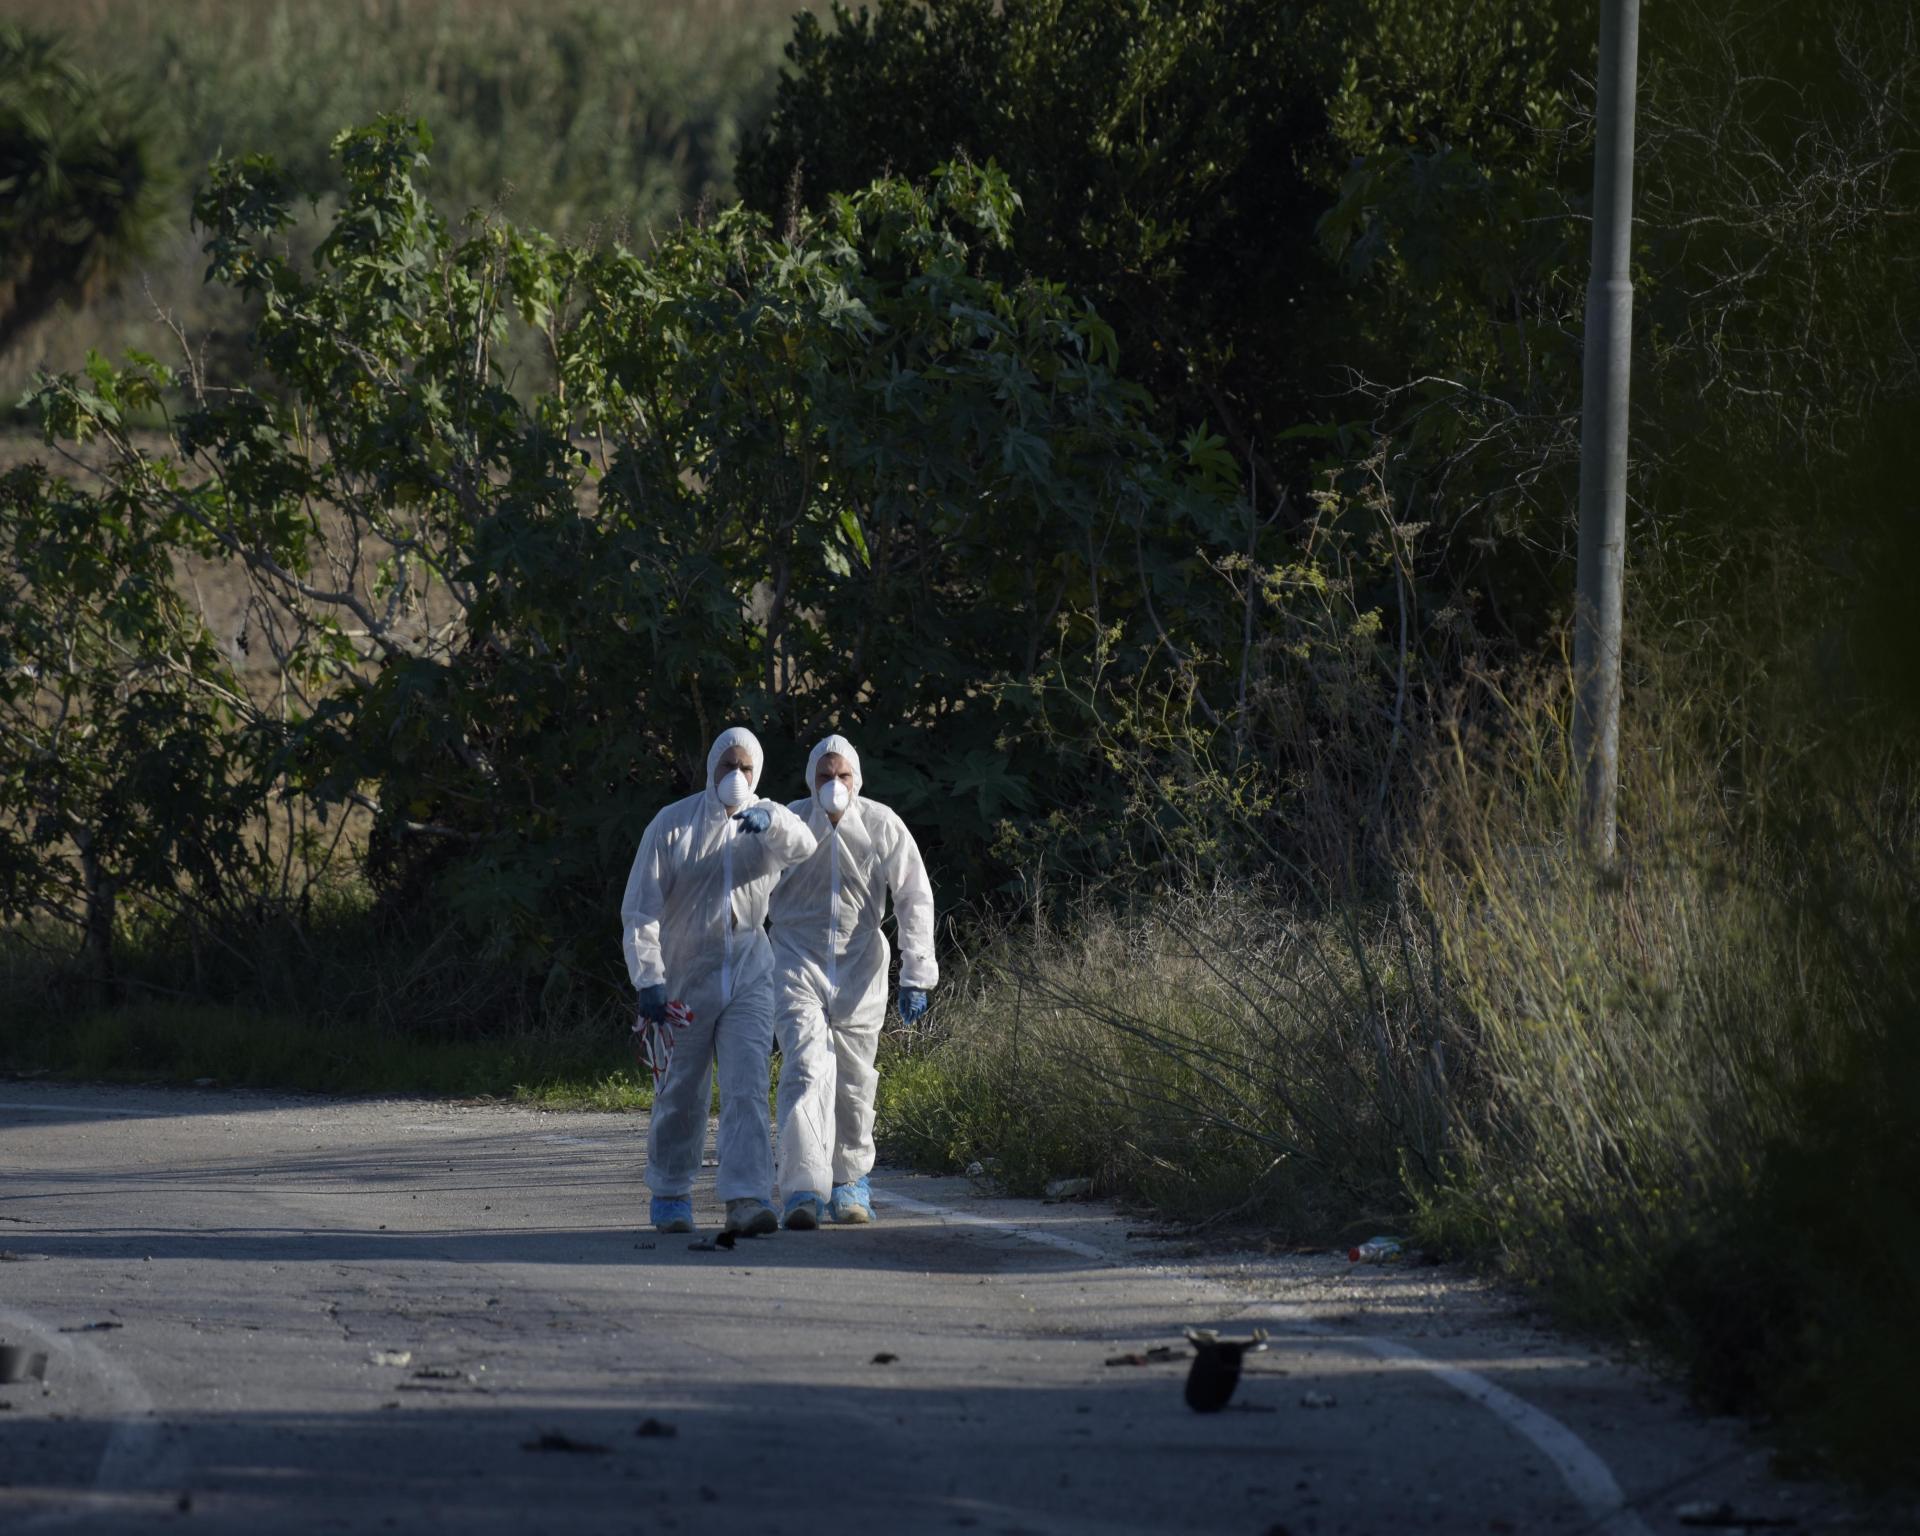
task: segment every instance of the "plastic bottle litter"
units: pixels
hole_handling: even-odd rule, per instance
[[[1359,1263],[1382,1263],[1400,1258],[1404,1252],[1401,1240],[1386,1236],[1376,1236],[1348,1250],[1348,1261]]]

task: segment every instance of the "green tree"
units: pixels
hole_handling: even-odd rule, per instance
[[[1650,11],[1643,33],[1636,185],[1631,539],[1659,583],[1635,582],[1636,605],[1684,623],[1717,616],[1748,627],[1749,645],[1729,688],[1749,689],[1757,672],[1794,679],[1776,727],[1798,729],[1837,702],[1917,700],[1905,677],[1901,573],[1915,559],[1911,446],[1897,423],[1912,415],[1920,388],[1909,339],[1920,288],[1908,250],[1920,215],[1920,71],[1912,53],[1913,7],[1850,3],[1824,8],[1817,22],[1754,0],[1729,7],[1686,2]],[[1596,29],[1590,17],[1542,6],[1506,11],[1369,0],[1373,43],[1355,50],[1331,109],[1336,135],[1352,158],[1320,233],[1353,285],[1355,322],[1369,351],[1388,361],[1361,402],[1372,434],[1394,444],[1392,493],[1407,515],[1456,532],[1446,586],[1476,585],[1514,633],[1531,640],[1559,619],[1569,595],[1591,172],[1591,103],[1581,72]],[[1782,624],[1791,608],[1818,617]]]
[[[1005,877],[1008,825],[1072,804],[1123,849],[1125,784],[1088,777],[1086,722],[1036,684],[1087,665],[1195,683],[1228,666],[1243,625],[1200,549],[1242,549],[1245,525],[1217,439],[1167,446],[1146,426],[1147,397],[1117,373],[1114,336],[1094,309],[1054,285],[983,275],[975,254],[1006,246],[1018,214],[1007,179],[991,166],[949,165],[924,185],[885,179],[778,234],[744,209],[680,229],[650,253],[567,247],[494,221],[450,228],[423,194],[424,131],[386,119],[338,141],[345,197],[309,268],[294,263],[275,236],[289,221],[293,189],[268,160],[221,162],[197,205],[214,277],[258,304],[253,350],[263,387],[150,391],[171,416],[172,453],[145,453],[112,400],[144,371],[51,381],[39,396],[55,434],[99,433],[114,450],[102,492],[24,480],[15,520],[29,527],[56,503],[138,506],[178,541],[244,570],[282,663],[283,714],[256,720],[273,772],[233,777],[235,795],[281,793],[371,817],[368,870],[399,910],[435,912],[520,975],[610,975],[605,916],[638,828],[656,804],[695,781],[713,730],[740,717],[791,743],[838,724],[868,748],[875,790],[911,812],[951,877],[978,887]],[[539,339],[547,376],[510,380],[501,361],[518,331]]]
[[[1315,176],[1329,146],[1325,108],[1331,27],[1326,6],[1254,0],[1006,0],[881,0],[876,8],[797,16],[785,72],[764,130],[743,150],[737,174],[744,200],[773,217],[793,203],[810,208],[889,171],[919,176],[956,154],[1009,167],[1025,211],[998,271],[1041,273],[1092,299],[1117,330],[1128,370],[1160,400],[1162,426],[1210,420],[1243,464],[1286,459],[1285,429],[1317,415],[1330,388],[1334,276],[1312,245],[1311,226],[1329,198]]]
[[[42,928],[50,920],[78,932],[86,967],[97,982],[113,979],[115,933],[123,899],[203,934],[256,902],[268,870],[256,832],[263,740],[240,726],[253,712],[215,643],[176,587],[171,562],[187,536],[164,465],[133,466],[110,493],[90,495],[28,463],[0,480],[0,793],[0,917]],[[167,376],[148,361],[117,372],[96,358],[87,375],[55,387],[44,400],[51,428],[81,436],[154,404]]]
[[[97,79],[78,69],[61,40],[0,25],[0,352],[59,302],[85,302],[147,246],[161,218],[163,179],[161,158],[142,110],[124,85]]]

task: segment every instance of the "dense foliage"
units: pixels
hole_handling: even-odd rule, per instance
[[[1324,360],[1335,350],[1336,275],[1316,250],[1311,227],[1326,201],[1315,177],[1331,150],[1323,103],[1327,61],[1323,7],[1252,0],[1147,0],[1138,4],[1043,0],[882,0],[876,9],[799,16],[772,115],[741,155],[740,192],[751,205],[776,216],[792,202],[809,207],[891,170],[915,176],[958,153],[1008,167],[1027,209],[1003,265],[1060,279],[1095,301],[1117,329],[1129,371],[1154,391],[1172,421],[1210,421],[1242,460],[1282,458],[1288,429],[1317,416]]]
[[[1114,324],[1126,365],[1182,424],[1207,419],[1282,518],[1305,516],[1314,471],[1382,451],[1385,488],[1404,523],[1424,528],[1417,568],[1423,616],[1464,611],[1481,630],[1532,645],[1564,618],[1570,571],[1591,176],[1593,6],[1378,0],[1336,5],[1216,0],[1200,5],[881,0],[876,9],[800,19],[771,117],[741,158],[742,195],[769,212],[960,152],[1006,165],[1029,210],[1007,259],[1089,294]],[[1920,198],[1913,7],[1853,3],[1824,9],[1817,25],[1779,5],[1689,3],[1651,9],[1643,27],[1636,239],[1635,524],[1642,546],[1690,561],[1685,603],[1731,598],[1746,582],[1710,568],[1762,526],[1761,558],[1787,536],[1792,567],[1837,557],[1866,579],[1914,551],[1908,450],[1894,419],[1920,399],[1909,324],[1919,284],[1907,259]],[[1885,626],[1831,638],[1879,675],[1898,638]],[[1883,584],[1861,606],[1897,605],[1897,584]]]
[[[657,802],[689,785],[719,724],[744,718],[781,743],[839,725],[863,741],[874,790],[910,813],[957,889],[1006,876],[1009,816],[1077,804],[1109,860],[1142,843],[1123,818],[1129,781],[1088,782],[1089,701],[1044,685],[1050,672],[1082,683],[1107,668],[1176,690],[1199,680],[1188,647],[1240,662],[1243,599],[1201,556],[1245,546],[1217,442],[1199,436],[1171,451],[1142,423],[1143,396],[1115,374],[1112,336],[1096,313],[1055,286],[979,276],[969,255],[1003,242],[1018,213],[1004,178],[992,169],[950,166],[926,189],[886,180],[777,236],[751,212],[684,227],[650,254],[568,248],[497,222],[450,229],[417,186],[425,136],[395,119],[340,139],[348,196],[308,270],[276,249],[291,189],[270,161],[221,162],[199,204],[214,275],[259,304],[254,356],[269,386],[216,388],[147,360],[49,381],[38,402],[54,436],[109,443],[104,487],[89,489],[32,468],[9,481],[6,524],[20,556],[4,620],[13,708],[4,827],[20,869],[52,869],[91,836],[109,880],[185,907],[217,886],[194,859],[114,862],[80,806],[54,824],[41,764],[60,762],[63,794],[136,800],[142,825],[175,829],[187,796],[226,782],[243,817],[291,795],[325,818],[357,804],[370,814],[368,869],[396,901],[441,909],[486,951],[532,968],[613,972],[604,916],[637,828]],[[274,697],[249,700],[156,570],[186,552],[243,567],[256,592],[239,642],[270,645],[279,663]],[[76,689],[139,718],[175,693],[206,703],[203,758],[188,773],[150,774],[164,732],[82,759],[70,747],[108,727],[110,711],[69,706]],[[511,390],[496,354],[522,325],[543,339],[551,376]],[[168,410],[171,446],[151,453],[126,430],[133,406]],[[7,886],[14,916],[48,905],[32,884]],[[147,606],[122,612],[141,571]]]
[[[444,0],[425,35],[452,175],[427,178],[424,131],[398,117],[345,133],[321,166],[310,118],[369,120],[395,82],[365,37],[338,44],[368,67],[221,102],[208,76],[253,77],[220,37],[192,39],[195,114],[286,156],[219,160],[195,207],[217,313],[244,346],[60,372],[34,398],[57,452],[0,484],[0,907],[12,928],[119,986],[257,1003],[268,969],[317,978],[292,1011],[469,1036],[500,1020],[609,1017],[624,995],[607,916],[638,826],[690,781],[717,726],[745,717],[774,744],[773,793],[828,724],[862,742],[872,787],[922,832],[945,904],[991,907],[935,1016],[936,1039],[889,1079],[895,1145],[1031,1185],[1076,1172],[1180,1210],[1257,1209],[1301,1231],[1403,1203],[1427,1232],[1675,1346],[1714,1401],[1816,1413],[1866,1457],[1910,1377],[1914,1212],[1914,686],[1907,578],[1920,559],[1913,453],[1920,31],[1913,4],[1662,3],[1643,30],[1623,864],[1603,881],[1569,850],[1564,704],[1592,134],[1593,6],[1465,0],[942,0],[799,18],[769,116],[738,162],[748,206],[665,225],[724,177],[749,72],[656,121],[622,93],[641,46],[583,0],[513,52],[512,0]],[[658,241],[562,240],[481,212],[519,166],[557,234],[655,219]],[[186,598],[204,575],[245,589],[232,621]]]
[[[340,129],[394,111],[425,117],[436,126],[435,198],[450,212],[492,207],[563,238],[615,238],[634,246],[698,207],[731,201],[734,156],[764,102],[795,4],[788,0],[541,0],[387,0],[346,6],[294,0],[81,0],[0,0],[0,21],[22,26],[35,48],[53,47],[91,80],[110,80],[116,135],[166,181],[152,201],[153,228],[137,257],[96,268],[83,311],[56,310],[31,330],[0,339],[0,407],[11,407],[38,367],[69,368],[90,348],[171,353],[175,344],[161,316],[169,313],[222,373],[244,367],[249,311],[226,290],[203,284],[204,263],[188,215],[195,184],[215,156],[269,148],[296,183],[326,204],[341,190],[329,148]],[[62,109],[57,161],[68,178],[97,174],[86,162],[105,143],[71,107]],[[325,211],[298,205],[286,240],[307,251],[324,235]]]
[[[153,236],[165,180],[163,158],[134,93],[122,83],[92,76],[77,66],[63,41],[0,23],[0,352],[61,301],[86,301],[126,260],[140,253]]]

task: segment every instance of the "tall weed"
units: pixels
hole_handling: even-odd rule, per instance
[[[1248,886],[1153,898],[1132,911],[1095,910],[1006,932],[974,958],[941,1004],[941,1036],[930,1048],[897,1060],[885,1083],[882,1133],[895,1154],[955,1170],[978,1162],[1009,1189],[1036,1194],[1054,1177],[1091,1176],[1096,1188],[1196,1220],[1229,1214],[1266,1221],[1296,1237],[1370,1218],[1397,1205],[1403,1166],[1437,1159],[1445,1120],[1443,1012],[1435,1003],[1427,937],[1406,909],[1354,910],[1311,918],[1288,911],[1272,893]]]
[[[1469,1112],[1455,1119],[1444,1178],[1410,1188],[1426,1235],[1539,1285],[1570,1316],[1644,1336],[1681,1363],[1701,1397],[1718,1409],[1782,1413],[1802,1446],[1838,1455],[1851,1471],[1882,1477],[1898,1462],[1898,1414],[1920,1360],[1910,1309],[1920,1292],[1920,1057],[1914,1049],[1920,924],[1912,776],[1808,735],[1780,751],[1724,693],[1685,690],[1698,665],[1641,651],[1650,676],[1628,705],[1622,763],[1622,854],[1615,871],[1597,872],[1567,844],[1573,782],[1566,756],[1567,679],[1540,678],[1509,703],[1497,732],[1458,731],[1435,779],[1417,873],[1477,1061]]]

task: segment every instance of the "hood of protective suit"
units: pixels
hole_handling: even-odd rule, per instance
[[[748,773],[749,785],[756,792],[764,763],[764,753],[760,743],[752,731],[742,726],[734,726],[724,731],[715,739],[708,753],[706,764],[706,792],[718,801],[718,792],[715,782],[715,774],[721,757],[732,747],[743,746],[750,755],[751,763]]]
[[[806,767],[806,791],[809,798],[815,797],[817,792],[816,775],[820,761],[825,755],[836,754],[846,759],[852,771],[854,797],[858,798],[863,782],[859,755],[850,742],[841,735],[831,734],[819,741],[811,750]]]

